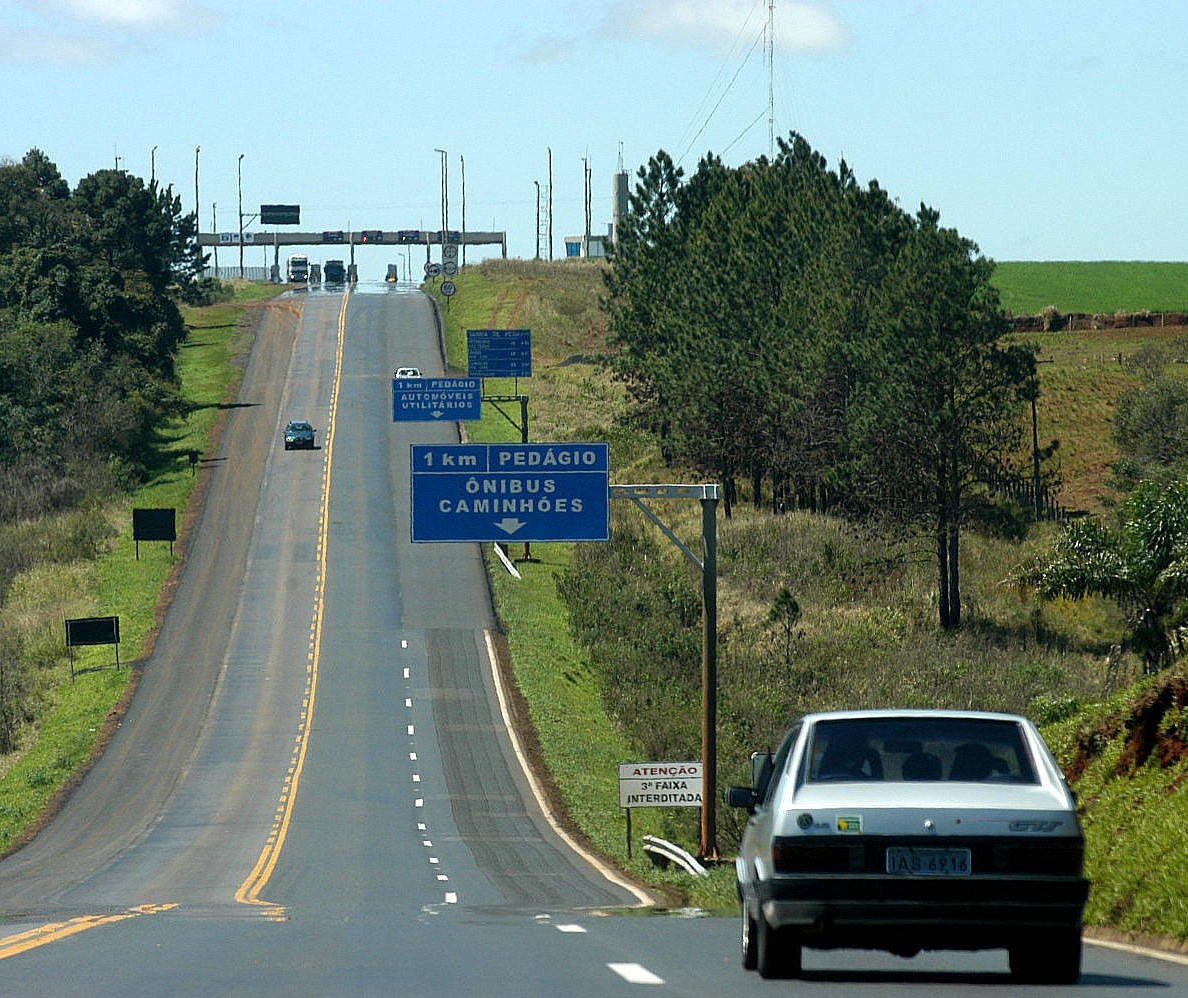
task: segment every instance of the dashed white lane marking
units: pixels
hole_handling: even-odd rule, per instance
[[[436,856],[427,856],[428,863],[435,874],[436,882],[445,884],[449,882],[449,876],[440,871],[440,859]],[[432,839],[428,837],[427,822],[421,821],[416,823],[417,830],[421,835],[421,845],[427,849],[433,849]],[[444,903],[454,905],[458,904],[458,893],[453,891],[446,891],[444,895]],[[420,772],[413,772],[410,777],[414,786],[418,786],[423,782]],[[413,709],[414,703],[413,695],[404,696],[404,707],[409,710]],[[414,764],[418,762],[418,754],[413,748],[408,751],[408,759]],[[403,677],[406,682],[411,680],[411,667],[404,667],[402,671]],[[424,798],[417,796],[414,800],[414,808],[424,808]],[[415,736],[415,725],[406,724],[407,735],[411,738]],[[408,642],[402,639],[401,648],[407,648]]]
[[[629,983],[638,984],[664,984],[664,980],[651,972],[641,965],[636,963],[607,963],[609,968]]]
[[[586,933],[587,931],[583,926],[576,924],[559,924],[554,927],[559,931],[565,933]]]

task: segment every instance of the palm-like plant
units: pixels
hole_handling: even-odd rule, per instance
[[[1049,557],[1035,562],[1020,573],[1019,581],[1032,585],[1042,598],[1066,597],[1076,599],[1095,594],[1114,601],[1125,613],[1130,629],[1128,644],[1142,657],[1147,674],[1170,665],[1175,655],[1171,634],[1188,591],[1188,480],[1162,486],[1152,482],[1143,483],[1119,506],[1117,527],[1113,530],[1096,520],[1076,521],[1060,534]]]

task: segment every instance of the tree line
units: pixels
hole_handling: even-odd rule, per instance
[[[73,190],[44,152],[34,148],[19,161],[0,162],[0,524],[72,507],[89,494],[138,481],[150,462],[155,431],[164,419],[183,409],[175,367],[176,351],[187,335],[177,302],[209,290],[197,277],[201,269],[195,215],[183,213],[179,196],[118,168],[100,170],[83,178]]]
[[[723,483],[725,514],[744,497],[777,510],[803,507],[930,530],[936,554],[940,623],[947,629],[961,625],[960,536],[965,524],[1009,521],[1007,505],[990,483],[1024,473],[1032,454],[1023,448],[1024,407],[1037,388],[1035,348],[1006,340],[1010,325],[990,280],[994,267],[973,242],[940,224],[939,213],[925,204],[909,215],[874,181],[862,186],[844,160],[834,169],[794,132],[774,154],[732,169],[709,154],[688,178],[662,150],[640,168],[605,280],[612,353],[609,362],[633,399],[633,418],[660,436],[665,457]]]

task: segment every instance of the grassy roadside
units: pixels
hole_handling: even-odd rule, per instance
[[[141,543],[138,561],[131,526],[131,509],[141,507],[175,508],[179,524],[201,478],[190,468],[189,451],[206,454],[212,446],[221,412],[237,391],[254,326],[246,305],[277,293],[271,285],[238,284],[233,302],[182,311],[191,332],[181,351],[178,366],[183,393],[190,403],[187,414],[162,430],[160,465],[151,481],[136,492],[92,511],[106,522],[113,537],[108,551],[99,560],[49,566],[18,577],[3,606],[4,617],[24,635],[26,650],[42,664],[43,702],[38,723],[26,735],[24,750],[4,760],[0,785],[0,855],[21,843],[46,815],[48,806],[76,778],[99,747],[109,721],[118,714],[136,679],[135,661],[147,653],[159,619],[159,605],[178,563],[166,543]],[[74,660],[75,680],[63,651],[63,620],[72,617],[118,614],[120,628],[119,669],[113,645],[76,649]]]

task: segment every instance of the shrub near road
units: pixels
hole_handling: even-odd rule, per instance
[[[1117,770],[1131,716],[1152,717],[1134,701],[1155,695],[1158,679],[1131,686],[1142,670],[1137,658],[1110,654],[1126,628],[1120,612],[1105,600],[1041,604],[1004,582],[1031,553],[1047,549],[1050,526],[1021,541],[970,535],[966,562],[967,622],[958,632],[944,633],[935,626],[935,587],[928,543],[805,512],[778,515],[741,508],[719,523],[719,785],[747,782],[749,750],[774,744],[794,715],[805,710],[885,705],[992,708],[1028,713],[1047,729],[1085,804],[1090,874],[1096,882],[1087,917],[1092,924],[1163,937],[1188,939],[1188,917],[1176,893],[1188,870],[1171,830],[1182,825],[1180,784],[1188,774],[1179,754],[1152,752]],[[604,545],[534,545],[520,584],[494,566],[494,587],[516,668],[547,758],[572,814],[601,849],[646,877],[654,876],[637,855],[628,863],[614,765],[660,754],[691,759],[700,756],[697,583],[672,545],[632,507],[614,503],[611,543]],[[594,264],[498,262],[468,269],[446,317],[453,364],[464,370],[465,328],[529,326],[534,332],[534,378],[519,387],[530,395],[533,426],[550,428],[532,439],[611,439],[612,482],[698,481],[696,474],[663,465],[657,444],[613,421],[623,403],[616,385],[590,360],[602,352],[601,275]],[[1098,367],[1096,350],[1133,353],[1154,336],[1174,337],[1184,331],[1116,331],[1045,336],[1039,373],[1044,390],[1056,385],[1061,405],[1040,410],[1044,435],[1061,437],[1065,490],[1097,508],[1109,493],[1104,468],[1119,455],[1110,448],[1111,400],[1138,382],[1117,366]],[[636,811],[636,822],[695,851],[698,840],[696,811]],[[705,886],[672,876],[693,903],[732,906],[733,871]],[[698,537],[700,510],[672,502],[659,511],[689,544]],[[719,810],[719,845],[728,856],[737,842],[737,815]],[[515,431],[489,412],[471,432],[518,440]],[[1161,713],[1155,731],[1178,732],[1184,704]],[[1094,746],[1092,765],[1076,769],[1078,739]],[[1089,448],[1103,457],[1082,465],[1077,453]],[[800,611],[789,627],[786,611],[789,594]],[[565,289],[553,298],[553,278]]]

